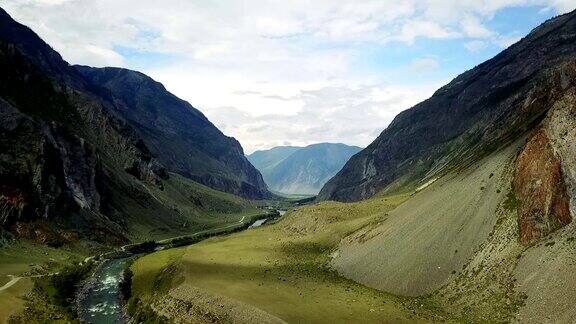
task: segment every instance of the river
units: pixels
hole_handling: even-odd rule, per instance
[[[106,260],[97,267],[92,276],[85,285],[78,297],[77,303],[78,305],[78,315],[81,322],[86,323],[125,323],[127,317],[122,302],[119,285],[123,278],[123,273],[126,263],[136,256]]]
[[[128,323],[128,317],[123,306],[122,297],[120,291],[120,283],[123,279],[123,272],[126,265],[130,260],[139,257],[137,256],[113,258],[103,261],[95,270],[91,277],[86,283],[79,293],[76,301],[78,309],[79,320],[83,323],[102,324]],[[249,228],[261,226],[269,219],[262,219],[254,222]],[[282,210],[278,210],[281,217],[286,213]]]

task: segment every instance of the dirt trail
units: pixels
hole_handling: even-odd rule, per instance
[[[50,273],[41,275],[23,276],[21,276],[7,275],[12,278],[10,281],[0,288],[0,293],[8,289],[14,285],[22,279],[27,278],[37,278],[56,275],[59,273],[57,272],[53,273]]]
[[[6,290],[15,284],[21,279],[24,277],[13,276],[9,276],[13,278],[7,283],[4,286],[0,287],[0,293]]]

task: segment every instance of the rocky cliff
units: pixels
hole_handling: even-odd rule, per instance
[[[319,194],[319,199],[329,200],[352,201],[364,199],[384,190],[388,191],[407,186],[415,188],[454,168],[460,168],[531,131],[540,124],[550,110],[574,85],[576,81],[573,72],[576,59],[576,13],[572,12],[551,20],[536,28],[526,37],[490,60],[459,76],[447,85],[438,90],[431,98],[399,114],[372,144],[351,159],[337,175],[326,184]]]
[[[252,199],[268,198],[269,193],[261,175],[247,160],[240,144],[236,139],[226,136],[218,129],[199,111],[186,102],[169,93],[162,84],[139,72],[117,68],[93,68],[85,66],[76,66],[77,70],[92,83],[104,89],[103,95],[109,95],[113,103],[114,112],[126,121],[142,139],[153,155],[172,172],[176,172],[215,189],[235,194]]]

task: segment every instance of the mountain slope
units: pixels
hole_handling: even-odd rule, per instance
[[[429,99],[399,114],[372,144],[351,159],[345,166],[320,192],[319,198],[346,201],[354,201],[367,198],[384,189],[391,190],[407,185],[415,187],[454,167],[465,165],[500,146],[510,142],[536,126],[553,105],[574,83],[573,70],[576,46],[576,18],[574,12],[549,21],[534,30],[526,37],[492,59],[461,75],[439,90]]]
[[[204,115],[189,104],[170,93],[159,83],[139,72],[118,68],[95,68],[84,66],[76,66],[76,69],[92,83],[107,90],[111,96],[116,108],[115,113],[124,118],[142,139],[155,157],[172,172],[176,172],[215,189],[236,194],[250,199],[260,199],[268,197],[268,191],[260,174],[245,158],[241,145],[236,139],[226,136],[211,123]]]
[[[262,173],[266,182],[272,190],[287,194],[309,194],[313,195],[317,194],[324,184],[337,173],[350,157],[361,150],[359,147],[350,146],[342,144],[320,143],[297,149],[290,147],[280,147],[265,151],[256,152],[248,157]]]
[[[247,156],[248,160],[263,174],[267,174],[277,166],[281,162],[295,152],[301,149],[301,147],[289,146],[280,146],[267,150],[257,151]]]
[[[574,285],[576,224],[573,220],[576,206],[576,11],[547,22],[502,54],[457,78],[427,101],[400,115],[367,150],[357,155],[323,190],[324,198],[360,199],[382,191],[398,189],[413,192],[408,200],[381,219],[346,237],[332,254],[331,266],[343,276],[375,288],[402,295],[423,296],[466,322],[569,322],[576,313]],[[457,127],[456,120],[470,127],[447,141],[437,141]],[[470,106],[471,93],[476,95],[475,107]],[[451,109],[442,109],[440,101],[451,105]],[[345,177],[364,173],[363,179]],[[519,80],[510,87],[505,79]],[[421,149],[413,151],[406,142],[413,140],[411,145]],[[381,198],[381,193],[360,204]],[[430,122],[435,111],[437,127]],[[455,88],[462,91],[447,97]],[[336,184],[351,186],[337,189]]]
[[[198,204],[198,195],[218,195],[223,194],[196,188],[199,184],[184,185],[177,176],[170,175],[162,164],[154,156],[138,133],[118,112],[119,108],[110,95],[84,77],[66,62],[30,29],[16,22],[4,11],[0,10],[0,235],[15,236],[49,244],[60,244],[84,238],[117,243],[132,239],[137,240],[189,232],[204,222],[199,216],[210,211]],[[174,195],[162,195],[173,188],[186,197],[181,199]],[[240,202],[231,209],[249,207],[247,203]]]

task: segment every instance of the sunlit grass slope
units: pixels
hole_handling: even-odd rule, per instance
[[[236,222],[244,216],[254,216],[262,212],[251,202],[237,196],[212,189],[177,174],[171,174],[169,179],[163,182],[163,187],[153,186],[144,187],[152,196],[153,200],[143,201],[136,199],[124,200],[115,204],[115,208],[130,216],[125,220],[131,240],[135,242],[143,241],[152,239],[156,240],[181,235],[185,235],[200,230],[221,226],[232,222]]]
[[[45,246],[21,242],[0,247],[0,288],[13,278],[9,276],[20,276],[24,277],[36,274],[55,272],[67,265],[75,261],[82,260],[83,256],[78,249],[74,251],[47,247]],[[33,288],[33,281],[29,278],[25,278],[20,280],[10,288],[0,291],[0,323],[7,323],[10,316],[17,313],[23,309],[25,305],[25,296]]]
[[[431,306],[418,307],[419,312],[415,313],[407,307],[412,300],[397,298],[385,293],[370,289],[340,277],[327,267],[331,253],[343,237],[363,227],[384,221],[387,212],[408,199],[409,194],[371,199],[360,203],[346,204],[329,202],[303,207],[291,212],[281,222],[226,237],[215,238],[188,247],[154,253],[138,260],[132,267],[135,273],[133,284],[134,295],[152,304],[155,310],[178,319],[193,321],[227,320],[234,319],[242,323],[242,318],[257,309],[272,315],[264,320],[272,322],[279,319],[290,322],[411,322],[430,318],[433,312],[422,313]],[[212,307],[213,300],[218,300],[221,307]]]

